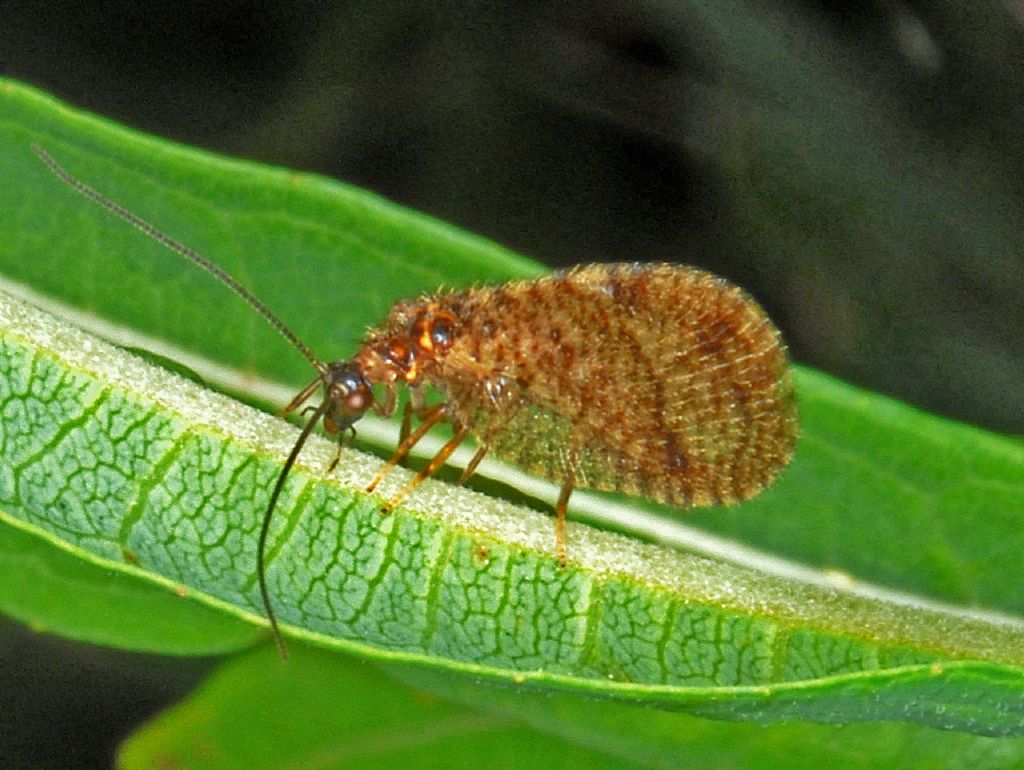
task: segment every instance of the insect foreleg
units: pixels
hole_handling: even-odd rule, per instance
[[[372,492],[391,469],[405,457],[415,444],[419,442],[428,431],[446,416],[445,404],[441,403],[428,408],[420,414],[422,422],[415,431],[408,435],[399,445],[394,452],[367,487],[366,492]]]
[[[283,417],[289,414],[300,406],[311,397],[314,392],[320,387],[323,382],[322,378],[318,377],[305,387],[284,407],[277,413],[276,417]]]
[[[355,429],[350,427],[351,432],[343,431],[339,432],[337,437],[335,454],[327,469],[327,473],[332,473],[339,463],[342,451],[355,435]]]
[[[411,401],[407,401],[404,406],[399,436],[399,446],[403,445],[409,436],[411,429],[411,421],[413,411]],[[407,462],[407,456],[399,460],[399,464],[405,467]]]
[[[412,480],[386,503],[382,510],[382,514],[386,514],[391,511],[421,483],[441,467],[469,434],[468,428],[457,428],[453,436],[437,453],[425,467],[420,470]]]

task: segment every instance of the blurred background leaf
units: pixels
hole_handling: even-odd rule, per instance
[[[894,723],[832,726],[797,723],[769,727],[721,722],[615,703],[588,701],[568,693],[529,693],[444,678],[431,694],[420,675],[414,690],[401,682],[410,673],[392,665],[381,667],[298,645],[288,666],[280,666],[269,646],[231,660],[220,667],[193,695],[140,730],[121,748],[120,759],[125,770],[147,770],[164,766],[214,770],[276,768],[311,770],[398,768],[440,768],[447,770],[556,767],[577,770],[614,767],[623,770],[701,767],[707,769],[776,768],[781,760],[789,770],[896,768],[1011,768],[1024,751],[1024,740],[997,740]],[[252,728],[240,734],[239,722]]]

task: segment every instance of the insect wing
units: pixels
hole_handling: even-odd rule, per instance
[[[441,383],[457,416],[495,454],[536,474],[562,481],[573,469],[577,486],[635,494],[682,506],[730,503],[751,497],[771,482],[790,459],[798,430],[791,375],[780,335],[757,303],[740,289],[704,271],[668,264],[583,265],[559,275],[463,294],[465,327]]]

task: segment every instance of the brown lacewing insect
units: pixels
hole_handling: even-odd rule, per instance
[[[683,507],[729,504],[748,499],[772,483],[791,458],[798,431],[793,385],[785,348],[774,325],[752,297],[725,280],[698,269],[667,264],[585,264],[539,279],[433,294],[397,303],[383,322],[371,328],[357,353],[347,360],[323,363],[259,300],[219,267],[66,172],[41,147],[34,150],[63,182],[181,256],[209,272],[243,298],[307,358],[317,375],[281,412],[298,410],[322,388],[322,402],[303,411],[311,412],[270,493],[259,536],[257,562],[259,585],[266,614],[282,655],[285,650],[266,584],[264,554],[271,516],[285,480],[308,436],[319,421],[339,441],[332,471],[355,422],[370,409],[387,416],[396,412],[397,386],[409,388],[398,447],[366,489],[369,493],[437,423],[450,423],[454,434],[429,462],[383,506],[385,514],[443,465],[465,438],[474,437],[478,448],[459,479],[465,482],[488,453],[562,484],[556,507],[556,547],[560,563],[565,564],[565,511],[574,487],[621,492]],[[443,395],[442,403],[427,405],[422,386],[430,385]]]

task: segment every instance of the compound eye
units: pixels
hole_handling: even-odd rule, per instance
[[[358,387],[347,395],[343,400],[343,404],[346,411],[356,413],[360,413],[364,411],[369,407],[370,395],[368,391],[362,387]]]

